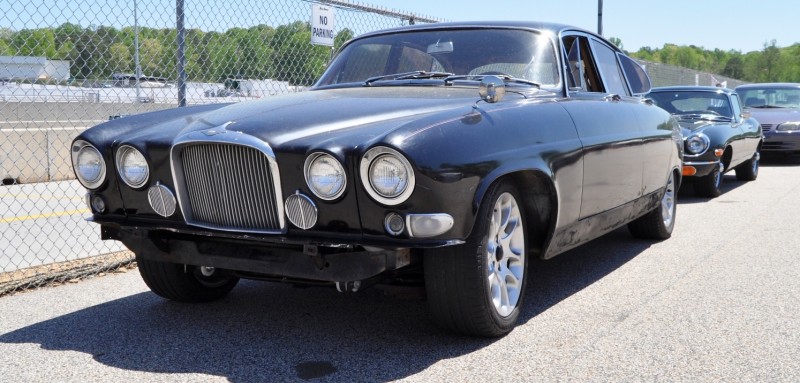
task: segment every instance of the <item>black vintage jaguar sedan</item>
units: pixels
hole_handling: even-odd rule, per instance
[[[685,144],[683,174],[693,185],[697,195],[712,198],[721,195],[722,174],[734,169],[738,180],[752,181],[757,178],[760,159],[760,152],[764,139],[759,122],[743,110],[740,98],[734,90],[716,87],[691,86],[655,87],[648,96],[655,103],[677,117],[681,126]]]
[[[666,112],[639,97],[650,90],[650,80],[639,65],[601,37],[573,27],[541,23],[480,22],[419,25],[365,34],[345,44],[311,91],[230,105],[203,105],[137,115],[106,122],[80,134],[72,144],[73,165],[78,179],[88,190],[87,200],[104,239],[120,240],[135,253],[141,275],[153,292],[171,300],[191,302],[216,300],[227,294],[240,278],[329,285],[350,292],[416,274],[423,278],[432,315],[442,327],[468,334],[497,337],[513,329],[520,313],[531,257],[549,258],[626,224],[636,237],[668,239],[675,223],[675,193],[681,178],[682,144],[678,123]]]

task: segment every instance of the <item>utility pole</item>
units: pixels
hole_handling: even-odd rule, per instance
[[[135,72],[136,98],[135,103],[139,103],[141,101],[140,96],[141,88],[140,90],[141,69],[140,65],[139,44],[138,12],[137,4],[137,0],[134,0],[134,26],[135,24],[134,33],[135,55]]]
[[[176,22],[177,36],[177,61],[178,77],[177,81],[178,95],[178,107],[186,107],[186,77],[187,79],[185,68],[185,30],[184,21],[185,17],[184,10],[184,0],[176,0],[176,12],[177,18]]]
[[[598,22],[597,33],[602,36],[603,32],[602,31],[602,18],[603,0],[598,0]]]

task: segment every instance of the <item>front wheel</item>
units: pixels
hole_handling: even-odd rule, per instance
[[[677,183],[674,171],[668,179],[664,194],[658,207],[652,211],[628,224],[629,233],[638,238],[655,239],[666,239],[670,237],[674,228],[676,212],[676,207]]]
[[[735,173],[738,180],[745,181],[752,181],[756,179],[759,171],[760,153],[756,151],[751,158],[735,168]]]
[[[724,165],[720,162],[719,165],[714,167],[711,173],[705,176],[697,178],[694,182],[695,192],[699,197],[714,198],[721,195],[721,185]]]
[[[207,302],[219,299],[228,294],[238,283],[239,278],[212,267],[195,266],[149,260],[136,255],[136,259],[141,276],[148,287],[156,294],[167,299],[180,302]]]
[[[501,336],[511,331],[517,323],[523,298],[528,265],[524,209],[516,189],[510,183],[498,183],[490,188],[480,208],[472,233],[464,245],[446,247],[429,251],[424,256],[425,282],[429,305],[434,321],[442,327],[465,334],[488,337]]]

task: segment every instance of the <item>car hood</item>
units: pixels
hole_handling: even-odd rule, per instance
[[[359,140],[351,140],[363,144],[396,131],[411,131],[421,125],[426,126],[454,118],[460,118],[473,111],[472,107],[479,99],[477,87],[430,87],[408,86],[404,87],[384,87],[333,89],[310,91],[229,105],[210,110],[206,108],[196,113],[182,115],[166,120],[151,117],[149,122],[116,137],[121,142],[158,141],[165,143],[195,132],[201,132],[212,135],[222,130],[229,132],[239,132],[259,138],[273,146],[312,143],[355,135],[359,136]],[[481,105],[493,106],[523,98],[515,94],[508,94],[502,103]],[[131,119],[128,124],[137,125]]]
[[[777,124],[794,121],[800,121],[800,109],[778,108],[750,108],[746,110],[752,114],[750,115],[762,124]]]
[[[687,120],[679,120],[679,124],[684,135],[684,137],[689,134],[701,131],[713,126],[717,126],[722,125],[729,126],[730,122],[717,121],[707,120]]]

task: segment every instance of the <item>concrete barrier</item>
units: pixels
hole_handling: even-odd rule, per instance
[[[66,103],[12,103],[0,104],[0,179],[4,184],[17,183],[33,183],[74,179],[70,154],[70,144],[75,137],[87,128],[107,120],[111,116],[135,114],[174,107],[168,104],[108,104],[89,102],[68,102]]]

